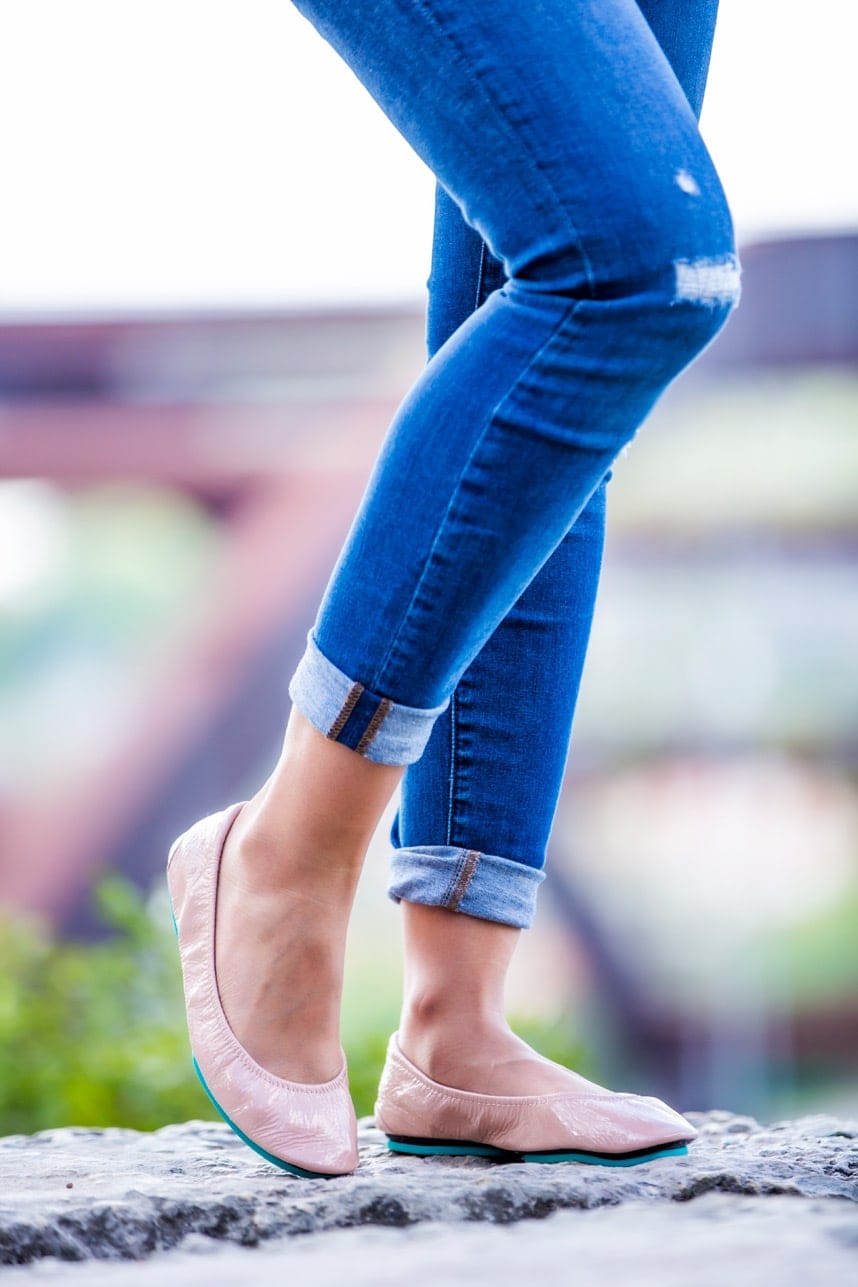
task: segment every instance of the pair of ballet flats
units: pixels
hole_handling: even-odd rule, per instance
[[[199,820],[172,843],[167,862],[167,882],[180,955],[187,1020],[194,1069],[210,1101],[235,1133],[252,1149],[279,1168],[303,1177],[331,1177],[352,1172],[358,1166],[357,1122],[349,1090],[345,1055],[336,1077],[316,1085],[280,1079],[259,1065],[239,1042],[228,1023],[219,996],[215,968],[215,917],[220,861],[227,835],[245,800]],[[456,1089],[433,1081],[403,1054],[395,1033],[391,1036],[375,1109],[375,1121],[393,1152],[417,1155],[466,1155],[538,1162],[578,1161],[623,1167],[687,1152],[687,1144],[698,1134],[692,1125],[659,1099],[609,1091],[575,1074],[577,1081],[574,1091],[532,1096],[490,1096]]]

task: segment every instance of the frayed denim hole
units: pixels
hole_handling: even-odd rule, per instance
[[[674,300],[708,305],[727,304],[735,306],[741,297],[741,265],[736,255],[731,254],[716,258],[702,258],[691,260],[678,260],[674,262],[675,284]]]

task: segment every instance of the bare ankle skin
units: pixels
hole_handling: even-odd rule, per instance
[[[504,991],[506,977],[521,931],[509,926],[456,913],[440,907],[402,902],[405,961],[403,1009],[399,1029],[399,1047],[427,1076],[443,1084],[488,1095],[523,1095],[565,1092],[581,1086],[579,1075],[537,1054],[510,1030],[505,1016]]]
[[[320,1083],[337,1075],[342,1059],[339,1034],[344,950],[352,902],[369,841],[405,767],[378,764],[327,738],[293,706],[288,722],[281,754],[273,773],[242,809],[228,835],[221,862],[216,925],[216,970],[223,1009],[239,1041],[262,1067],[286,1080]]]
[[[340,1019],[345,941],[351,908],[368,844],[406,768],[378,764],[327,738],[293,706],[279,760],[270,776],[242,809],[228,835],[221,862],[216,921],[216,969],[222,1005],[237,1038],[259,1064],[275,1075],[295,1082],[320,1083],[335,1077],[341,1067]],[[402,902],[405,943],[405,999],[399,1037],[403,1052],[436,1081],[487,1094],[532,1094],[568,1089],[576,1074],[540,1057],[510,1031],[504,1015],[504,983],[520,930],[433,907]]]

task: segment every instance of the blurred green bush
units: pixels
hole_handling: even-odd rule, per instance
[[[96,906],[111,935],[93,943],[66,942],[53,937],[39,920],[0,914],[0,1135],[24,1133],[68,1125],[100,1127],[111,1125],[150,1130],[171,1122],[218,1117],[193,1074],[185,1022],[179,962],[164,888],[146,900],[130,882],[113,872],[102,876],[93,890]],[[351,981],[347,1003],[350,1011],[344,1037],[352,1092],[359,1117],[371,1113],[388,1037],[397,1020],[388,1000],[379,1005],[375,988]],[[519,1033],[547,1055],[589,1075],[582,1050],[570,1040],[563,1020],[551,1025],[529,1022],[514,1024]]]

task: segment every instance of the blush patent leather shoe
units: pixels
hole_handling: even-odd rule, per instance
[[[356,1169],[358,1162],[356,1117],[349,1091],[345,1056],[339,1074],[322,1084],[295,1083],[272,1075],[252,1058],[231,1030],[219,997],[215,967],[215,917],[220,860],[228,832],[246,800],[199,820],[172,843],[167,862],[167,880],[180,954],[187,1020],[194,1067],[208,1097],[231,1128],[250,1147],[273,1164],[294,1174],[311,1177],[343,1175]]]
[[[546,1163],[573,1161],[612,1166],[628,1166],[688,1153],[687,1144],[699,1134],[689,1121],[656,1098],[610,1091],[576,1074],[579,1083],[573,1091],[526,1096],[494,1096],[459,1090],[431,1080],[402,1053],[395,1033],[391,1036],[375,1107],[375,1125],[388,1136],[388,1147],[394,1152],[421,1155],[473,1155],[499,1159]]]

